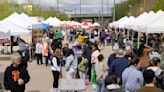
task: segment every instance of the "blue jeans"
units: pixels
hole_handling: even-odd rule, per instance
[[[116,41],[113,39],[111,39],[111,40],[112,50]]]
[[[97,87],[97,92],[104,92],[105,84],[104,85],[104,80],[100,80],[99,82],[98,80]]]
[[[45,63],[47,67],[48,65],[48,59],[49,61],[48,56],[45,57]]]

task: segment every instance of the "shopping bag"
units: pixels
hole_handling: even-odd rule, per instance
[[[93,84],[97,84],[96,74],[95,67],[92,67],[91,78],[92,85]]]

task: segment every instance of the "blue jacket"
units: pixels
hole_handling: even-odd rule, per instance
[[[125,58],[118,58],[112,61],[109,71],[109,74],[114,74],[121,79],[122,79],[122,74],[125,69],[129,66],[129,61]]]
[[[115,55],[114,53],[110,55],[108,59],[108,66],[109,68],[111,64],[114,59],[115,61],[116,57],[117,59],[116,54]]]

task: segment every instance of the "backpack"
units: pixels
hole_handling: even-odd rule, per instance
[[[82,58],[82,60],[79,64],[78,66],[78,70],[82,72],[86,72],[87,71],[88,59],[86,58]]]

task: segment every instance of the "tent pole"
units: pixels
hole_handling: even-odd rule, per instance
[[[138,32],[138,39],[137,44],[137,48],[139,48],[140,42],[140,32]]]
[[[131,36],[132,42],[132,47],[134,44],[134,31],[132,31],[132,38]]]
[[[148,34],[146,32],[146,45],[148,45]]]
[[[32,31],[30,37],[29,50],[29,61],[32,62],[31,50],[32,38]]]
[[[11,51],[12,47],[11,36],[11,31],[9,31],[10,44],[10,61],[11,59],[12,52]]]

